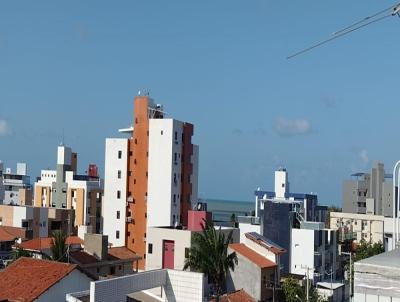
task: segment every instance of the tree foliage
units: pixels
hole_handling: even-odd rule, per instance
[[[66,236],[61,230],[57,230],[53,232],[53,236],[51,244],[52,260],[60,262],[67,262],[67,251]]]
[[[232,231],[230,231],[227,237],[221,232],[221,228],[217,231],[212,223],[206,223],[206,225],[202,224],[203,232],[193,234],[193,242],[189,252],[189,256],[185,261],[184,270],[190,269],[190,270],[204,273],[208,276],[216,291],[217,301],[222,294],[225,287],[226,277],[229,269],[234,270],[235,266],[238,262],[238,260],[235,252],[228,254],[228,246],[232,240]]]
[[[27,251],[20,247],[18,247],[12,251],[12,260],[14,261],[22,257],[30,257],[32,256],[30,252]]]
[[[361,240],[355,252],[354,261],[358,261],[363,259],[368,258],[373,256],[384,252],[385,250],[383,245],[381,241],[377,242],[379,243],[374,243],[368,242],[363,239],[364,240]]]
[[[284,281],[282,286],[286,302],[295,302],[306,301],[306,285],[304,281],[303,284],[300,284],[298,280],[297,280],[292,277],[287,277]],[[313,287],[310,279],[309,296],[309,301],[314,302],[322,302],[326,301],[325,299],[319,296],[315,287]]]

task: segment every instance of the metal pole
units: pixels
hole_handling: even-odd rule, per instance
[[[350,251],[350,301],[352,301],[352,293],[353,295],[352,291],[353,293],[352,288],[352,283],[353,279],[352,274],[352,254]]]
[[[306,292],[306,301],[309,302],[309,268],[307,265],[307,281],[306,285],[307,283],[306,289],[307,287]]]
[[[396,192],[398,192],[398,187],[396,191],[396,175],[397,173],[397,179],[399,179],[397,171],[399,164],[400,166],[400,161],[397,161],[393,169],[393,176],[392,180],[393,186],[393,194],[392,198],[393,202],[392,206],[393,210],[393,219],[392,221],[393,225],[392,244],[392,249],[393,251],[396,247],[397,235],[397,227],[396,229],[397,224],[396,217],[398,212],[397,208],[398,202],[397,203],[396,201]],[[398,197],[397,200],[398,201]]]

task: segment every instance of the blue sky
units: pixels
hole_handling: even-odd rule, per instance
[[[388,171],[399,156],[400,143],[397,139],[399,103],[397,94],[400,45],[397,38],[400,32],[400,18],[390,18],[349,35],[292,60],[286,60],[287,55],[328,36],[337,29],[391,5],[393,1],[231,1],[146,1],[3,1],[0,5],[0,159],[13,168],[17,161],[27,161],[33,178],[39,175],[40,169],[56,166],[56,146],[60,143],[64,129],[66,143],[79,153],[80,170],[85,172],[88,162],[98,163],[103,173],[105,137],[118,136],[116,129],[130,125],[132,118],[132,100],[139,89],[146,88],[157,102],[162,103],[171,116],[195,123],[195,142],[200,145],[200,196],[240,200],[253,200],[254,188],[273,189],[273,170],[284,165],[289,171],[292,191],[318,193],[321,204],[341,204],[341,184],[352,172],[369,169],[375,160],[384,160]]]

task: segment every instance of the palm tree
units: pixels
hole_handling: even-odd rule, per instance
[[[210,279],[215,288],[217,301],[218,301],[225,287],[226,276],[229,269],[234,270],[235,266],[238,262],[238,260],[235,252],[228,254],[227,249],[232,240],[232,235],[233,231],[230,231],[227,237],[221,232],[221,228],[217,231],[212,223],[208,223],[202,225],[203,232],[199,233],[194,233],[193,238],[192,245],[189,251],[189,256],[185,261],[184,270],[191,269],[191,270],[201,272],[207,275]]]
[[[52,260],[60,262],[67,262],[67,251],[66,236],[61,230],[57,230],[53,232],[53,236],[51,244]]]

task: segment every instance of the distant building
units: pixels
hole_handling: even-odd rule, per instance
[[[361,214],[348,213],[338,212],[330,212],[330,225],[332,229],[338,230],[339,237],[339,241],[343,242],[347,240],[355,241],[357,243],[363,240],[373,243],[379,243],[377,242],[385,243],[387,239],[384,232],[384,216],[379,215]]]
[[[3,185],[0,189],[0,198],[3,193],[4,188],[3,204],[18,205],[32,205],[32,194],[30,180],[30,176],[27,175],[27,165],[24,163],[17,163],[17,169],[15,173],[10,168],[6,168],[4,172],[3,168],[3,164],[0,162],[0,173],[2,173],[2,181]],[[1,198],[0,201],[1,204]]]
[[[29,206],[22,206],[0,205],[0,226],[6,226],[24,228],[26,231],[26,238],[31,239],[39,237],[49,237],[56,230],[61,230],[66,234],[71,234],[76,233],[75,228],[68,222],[74,220],[74,211],[71,209],[44,208]]]
[[[352,174],[353,180],[346,180],[343,184],[343,197],[342,204],[343,212],[350,213],[363,214],[380,215],[392,218],[393,214],[392,202],[393,196],[392,174],[386,174],[384,168],[384,164],[378,162],[374,168],[373,167],[370,173],[358,173]]]
[[[84,250],[73,251],[70,256],[70,261],[78,265],[83,271],[92,276],[97,280],[102,278],[111,277],[122,276],[139,272],[138,271],[138,262],[141,258],[125,247],[117,247],[109,248],[108,243],[107,236],[99,234],[85,234]]]
[[[3,204],[5,196],[5,190],[3,181],[4,165],[2,161],[0,161],[0,204]]]
[[[76,265],[67,264],[54,261],[42,260],[22,257],[8,266],[5,270],[0,273],[0,301],[18,301],[31,302],[36,301],[40,302],[49,301],[65,301],[67,292],[87,290],[89,288],[91,279],[79,270]]]
[[[101,218],[103,187],[103,181],[98,175],[92,174],[98,170],[93,165],[89,166],[91,175],[81,175],[77,174],[77,154],[72,152],[71,148],[64,146],[59,146],[57,150],[57,170],[42,170],[41,175],[35,184],[35,189],[34,204],[38,207],[50,207],[71,209],[75,209],[75,215],[74,226],[79,228],[83,227],[87,231],[97,233],[102,232],[102,222]]]
[[[308,228],[308,222],[324,222],[326,218],[327,206],[319,206],[317,196],[313,194],[291,193],[289,189],[288,173],[285,169],[281,169],[275,172],[275,191],[273,192],[259,190],[255,191],[256,199],[256,217],[260,217],[260,233],[267,238],[288,251],[280,258],[284,273],[289,273],[292,267],[291,262],[292,234],[292,229]]]
[[[238,290],[232,293],[229,293],[224,295],[219,298],[219,302],[257,302],[257,300],[251,297],[245,290],[241,289],[242,290]],[[217,302],[217,299],[215,298],[211,300],[209,301],[211,302]]]
[[[294,274],[302,275],[306,276],[308,269],[309,278],[316,282],[330,279],[330,274],[334,274],[332,276],[333,280],[336,280],[336,273],[338,269],[338,256],[337,233],[336,231],[329,229],[325,229],[323,223],[311,222],[303,223],[300,228],[292,228],[291,233],[291,254],[290,263],[291,267],[290,272]]]
[[[134,117],[133,125],[126,129],[121,129],[120,133],[126,133],[131,137],[118,139],[110,138],[106,140],[105,163],[105,186],[103,215],[104,219],[104,234],[108,235],[109,241],[113,246],[125,246],[143,258],[138,265],[140,269],[144,269],[148,227],[187,225],[187,212],[197,203],[198,147],[192,143],[193,128],[192,124],[165,117],[162,105],[156,104],[148,95],[134,97]]]

